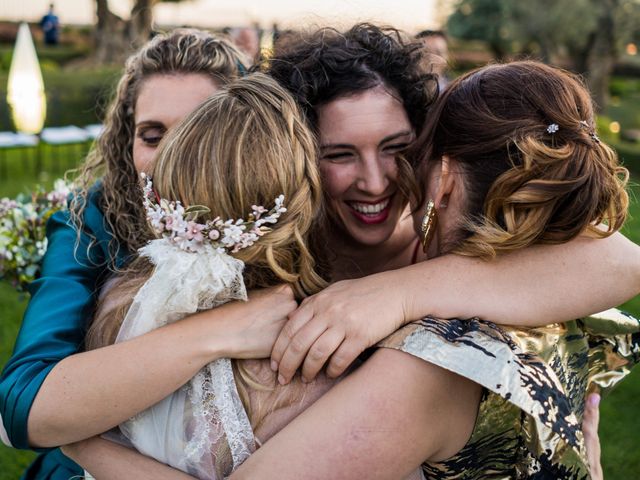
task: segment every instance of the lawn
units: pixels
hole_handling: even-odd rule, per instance
[[[601,411],[602,417],[600,431],[603,448],[602,460],[606,479],[611,480],[625,480],[637,477],[640,467],[640,393],[640,368],[635,370],[627,380],[608,397],[603,400]],[[36,150],[14,151],[0,153],[0,197],[11,196],[27,191],[37,182],[49,187],[54,179],[61,176],[66,168],[74,166],[82,156],[87,146],[46,147],[40,152],[41,170],[37,176],[35,170],[38,159]],[[10,355],[27,300],[17,295],[8,284],[0,282],[0,366],[4,365]],[[35,456],[30,452],[13,450],[0,445],[0,480],[15,480]],[[625,229],[625,233],[636,242],[640,244],[640,187],[634,186],[632,190],[633,201],[630,220]],[[626,144],[621,150],[630,152],[626,157],[630,167],[637,172],[635,178],[640,179],[638,148]],[[623,306],[634,315],[640,315],[640,296]]]

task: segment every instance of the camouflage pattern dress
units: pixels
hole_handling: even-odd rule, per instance
[[[630,368],[640,361],[640,321],[614,309],[590,317],[562,324],[533,329],[504,328],[479,319],[461,320],[445,320],[428,317],[405,326],[381,342],[379,346],[400,350],[468,378],[485,387],[475,427],[468,444],[457,454],[444,462],[422,464],[423,473],[426,479],[589,479],[588,470],[581,425],[587,391],[607,391],[629,373]]]

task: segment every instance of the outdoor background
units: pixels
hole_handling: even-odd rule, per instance
[[[598,135],[617,149],[624,163],[632,172],[630,192],[632,197],[631,218],[623,232],[636,242],[640,242],[640,206],[638,202],[640,171],[640,60],[637,46],[640,42],[640,0],[539,0],[535,2],[520,2],[516,0],[447,0],[307,2],[237,0],[233,2],[200,0],[160,2],[153,0],[59,0],[57,13],[63,26],[59,46],[44,46],[37,22],[47,9],[48,0],[25,0],[18,2],[0,0],[0,132],[14,129],[6,99],[6,84],[19,20],[30,21],[43,75],[47,98],[47,115],[45,126],[83,126],[100,122],[105,105],[120,74],[123,59],[133,45],[142,44],[152,31],[189,24],[220,31],[243,27],[255,28],[267,46],[276,21],[283,28],[304,25],[340,24],[344,26],[357,20],[391,22],[413,34],[427,27],[447,30],[449,37],[451,76],[490,62],[521,58],[535,58],[570,69],[582,75],[589,84],[599,109]],[[605,478],[615,480],[639,478],[640,471],[640,368],[602,402],[600,430]],[[83,144],[54,147],[42,145],[29,149],[0,149],[0,197],[12,197],[22,192],[28,192],[37,184],[48,187],[67,170],[80,162],[90,145]],[[15,294],[10,285],[0,280],[0,369],[9,358],[28,298]],[[13,450],[0,445],[0,480],[16,479],[34,457],[34,453]],[[640,315],[640,297],[622,307],[636,315]]]

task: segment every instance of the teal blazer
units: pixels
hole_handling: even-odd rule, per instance
[[[11,357],[2,372],[0,379],[0,412],[7,435],[13,447],[28,450],[27,419],[35,397],[46,376],[59,361],[82,350],[84,338],[88,322],[92,317],[100,287],[109,274],[110,253],[109,244],[113,237],[106,226],[100,206],[100,186],[98,183],[90,193],[84,216],[85,224],[77,245],[77,230],[70,224],[68,212],[58,212],[51,217],[47,224],[48,247],[43,260],[41,275],[29,287],[31,296]],[[71,476],[82,474],[82,469],[62,454],[59,449],[38,449],[42,453],[22,477],[28,479],[67,479]],[[116,266],[125,264],[127,254],[121,248],[116,256]]]

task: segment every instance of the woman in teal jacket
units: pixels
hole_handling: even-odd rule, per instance
[[[134,238],[130,233],[124,234],[120,223],[104,217],[105,203],[112,202],[114,197],[128,198],[137,203],[137,174],[133,166],[133,155],[140,162],[147,161],[165,132],[221,86],[239,74],[243,57],[231,44],[209,34],[194,30],[180,30],[168,35],[159,35],[129,59],[112,105],[105,122],[106,128],[93,150],[85,170],[108,165],[119,164],[117,169],[111,168],[102,181],[85,190],[86,203],[71,205],[82,213],[80,223],[67,210],[55,213],[47,224],[48,249],[44,258],[40,277],[29,286],[31,297],[11,358],[3,369],[0,386],[0,411],[6,435],[5,441],[15,448],[32,448],[42,442],[33,441],[28,420],[33,403],[44,381],[58,362],[81,351],[88,320],[92,317],[100,290],[111,271],[124,266]],[[82,474],[82,470],[57,449],[39,448],[43,452],[25,474],[25,478],[65,478]],[[126,203],[118,213],[120,217],[126,216]],[[162,93],[170,94],[174,102],[167,102]],[[81,224],[80,234],[74,224]],[[135,223],[129,228],[140,228]]]

